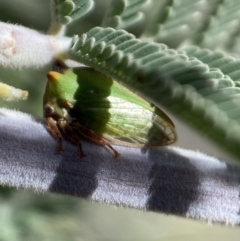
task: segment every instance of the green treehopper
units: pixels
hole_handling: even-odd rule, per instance
[[[57,64],[47,75],[48,79],[43,101],[43,110],[44,116],[47,120],[48,131],[58,140],[59,144],[58,150],[63,151],[62,138],[65,138],[75,145],[79,147],[80,157],[84,157],[85,154],[81,146],[81,138],[85,138],[96,143],[110,148],[114,153],[115,157],[120,156],[119,152],[113,148],[111,144],[135,147],[152,147],[169,145],[173,143],[177,140],[177,136],[174,125],[170,118],[161,110],[157,107],[149,103],[139,96],[109,77],[91,68],[87,67],[69,68],[61,64]]]

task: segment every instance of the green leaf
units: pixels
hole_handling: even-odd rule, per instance
[[[93,3],[95,3],[91,0],[54,0],[53,21],[60,24],[64,25],[69,23],[81,17],[87,13],[93,7]]]
[[[238,97],[240,90],[232,79],[223,73],[220,69],[212,68],[198,59],[189,55],[189,57],[187,51],[177,51],[168,48],[164,45],[142,41],[122,30],[115,30],[110,28],[104,29],[97,27],[84,34],[80,38],[75,36],[69,56],[73,59],[96,69],[110,76],[144,97],[150,102],[159,105],[164,105],[180,117],[191,124],[214,140],[239,157],[240,153],[239,147],[240,141],[240,116],[237,110],[240,101]]]
[[[216,7],[216,11],[214,11],[209,22],[209,24],[205,30],[202,34],[202,41],[198,42],[201,46],[213,49],[219,48],[229,50],[233,52],[239,52],[240,48],[239,43],[240,28],[239,17],[239,0],[233,0],[231,1],[219,1],[215,3]]]
[[[188,39],[189,40],[194,34],[198,33],[199,29],[205,24],[205,16],[208,20],[208,14],[203,15],[208,7],[210,12],[212,4],[207,1],[196,0],[192,1],[180,1],[166,0],[164,1],[159,1],[154,2],[151,7],[146,14],[148,16],[146,26],[146,30],[144,34],[143,32],[143,37],[150,37],[157,42],[166,43],[168,46],[175,47],[179,46],[182,42]]]
[[[240,48],[239,42],[240,28],[240,24],[238,20],[239,14],[239,0],[226,1],[222,0],[210,1],[203,1],[199,0],[189,1],[181,1],[165,0],[163,1],[156,1],[151,6],[146,13],[146,24],[145,31],[141,33],[143,38],[150,37],[156,42],[166,43],[167,45],[175,48],[179,46],[183,43],[189,43],[212,49],[221,48],[233,52],[239,52]]]
[[[202,49],[198,47],[194,46],[190,46],[188,47],[182,48],[184,54],[185,53],[186,54],[190,57],[194,57],[198,59],[212,68],[218,68],[223,74],[228,76],[234,81],[240,81],[240,60],[227,54],[222,51],[215,51],[208,49],[204,48]]]
[[[144,14],[142,11],[144,7],[148,5],[151,1],[149,0],[112,0],[110,5],[107,11],[104,21],[102,25],[106,27],[111,27],[120,29],[121,28],[125,29],[139,22],[144,19]]]

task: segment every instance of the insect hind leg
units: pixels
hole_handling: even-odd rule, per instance
[[[79,123],[75,123],[77,122],[73,123],[74,130],[76,130],[79,134],[79,135],[83,136],[89,140],[90,140],[102,146],[106,146],[113,151],[115,158],[119,157],[120,155],[120,153],[112,147],[110,143],[105,139],[99,135],[95,133],[91,130],[88,129],[84,127]]]
[[[108,146],[114,153],[115,157],[116,158],[120,156],[120,155],[119,151],[118,153],[117,150],[114,149],[110,144],[111,143],[109,143],[105,140],[103,138],[104,144],[104,145]]]

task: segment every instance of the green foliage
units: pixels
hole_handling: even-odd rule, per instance
[[[78,222],[77,217],[81,212],[81,208],[79,206],[79,201],[61,196],[50,194],[46,195],[40,194],[34,194],[29,191],[20,190],[16,191],[16,189],[0,188],[1,194],[0,199],[1,203],[0,214],[1,218],[0,219],[0,240],[6,241],[33,240],[52,240],[56,239],[61,240],[77,240],[73,238],[79,236],[78,229],[74,229],[74,223]],[[69,218],[69,213],[79,214]],[[69,230],[69,225],[72,225],[72,230]]]
[[[93,1],[91,0],[52,0],[54,1],[52,9],[53,9],[54,15],[53,13],[53,18],[52,20],[60,24],[64,25],[70,23],[70,22],[79,18],[86,14],[93,6]]]
[[[240,130],[238,109],[239,103],[238,56],[208,49],[201,49],[194,46],[197,42],[200,46],[213,47],[213,43],[226,49],[237,48],[239,21],[235,20],[239,9],[238,1],[228,1],[214,0],[207,2],[197,0],[193,1],[126,1],[113,1],[107,12],[103,26],[111,26],[125,29],[139,21],[138,15],[144,6],[148,7],[144,12],[146,19],[145,29],[143,26],[139,39],[128,33],[121,30],[93,28],[79,38],[75,36],[69,56],[73,59],[101,71],[119,81],[157,105],[163,104],[178,115],[216,141],[238,157],[240,153],[238,149],[240,138],[237,134]],[[140,40],[142,39],[152,39],[160,44]],[[226,36],[216,43],[215,36]],[[163,43],[176,48],[172,49],[162,44]]]
[[[105,27],[111,27],[119,29],[121,28],[125,29],[129,27],[130,26],[134,25],[140,21],[144,18],[144,13],[143,15],[142,9],[152,1],[150,0],[121,0],[117,1],[111,0],[111,4],[108,8],[103,25]]]
[[[122,30],[116,30],[109,28],[104,29],[97,27],[79,37],[74,37],[73,44],[69,56],[73,59],[92,67],[110,76],[119,81],[134,91],[142,95],[152,103],[159,105],[163,104],[170,109],[210,137],[238,156],[240,153],[238,148],[240,140],[238,133],[240,133],[239,116],[237,109],[239,105],[238,101],[238,97],[240,90],[235,84],[230,75],[227,75],[217,68],[215,63],[214,68],[189,54],[187,50],[176,51],[168,48],[164,45],[139,40],[132,35]],[[211,53],[216,57],[223,58],[219,53]],[[236,66],[237,60],[232,59],[232,66]]]
[[[240,27],[239,14],[240,8],[239,0],[226,1],[222,0],[211,0],[207,1],[193,0],[176,1],[172,0],[131,1],[113,0],[110,5],[108,0],[95,0],[95,9],[91,1],[83,1],[55,0],[52,11],[52,23],[63,25],[67,24],[68,34],[72,35],[77,33],[88,32],[80,37],[75,37],[69,56],[72,58],[107,74],[149,99],[164,105],[179,116],[220,143],[226,148],[239,156],[239,88],[240,84],[239,61],[239,31]],[[78,200],[60,197],[34,195],[29,192],[17,192],[5,188],[1,190],[1,204],[0,215],[2,219],[0,233],[0,240],[53,240],[57,238],[61,240],[78,240],[85,235],[87,240],[110,239],[121,240],[123,236],[122,227],[129,229],[129,222],[137,224],[137,229],[133,229],[132,239],[143,232],[149,238],[156,239],[154,231],[159,233],[159,224],[152,228],[162,220],[158,219],[153,223],[149,222],[156,216],[148,216],[149,223],[139,224],[139,220],[147,219],[146,215],[138,217],[139,213],[130,213],[129,217],[125,214],[120,219],[121,213],[114,210],[109,216],[109,208],[101,212],[102,207],[84,206],[85,211],[88,207],[89,212],[83,213]],[[2,21],[9,21],[45,31],[49,18],[47,14],[49,0],[30,1],[24,0],[0,1],[0,17]],[[12,71],[1,69],[0,74],[1,80],[15,81],[10,84],[30,91],[29,102],[14,103],[12,107],[41,116],[42,96],[44,90],[47,69],[32,71]],[[122,30],[91,28],[100,24],[105,27],[126,28],[138,38]],[[165,227],[172,227],[172,223],[166,226],[166,216],[161,224]],[[187,224],[184,232],[188,233],[191,222]],[[101,220],[101,225],[96,226],[96,220]],[[226,229],[219,232],[223,238]],[[238,232],[235,241],[240,237]],[[221,47],[221,51],[214,50]]]
[[[73,46],[69,53],[69,57],[94,68],[111,76],[157,105],[164,105],[188,123],[194,126],[238,156],[239,136],[238,138],[240,117],[238,113],[239,100],[238,96],[240,83],[238,65],[239,67],[239,32],[240,26],[237,18],[240,8],[238,1],[234,0],[230,1],[215,0],[207,1],[182,1],[166,0],[162,1],[126,0],[103,1],[95,0],[95,8],[93,8],[93,1],[84,1],[56,0],[52,8],[54,13],[52,23],[57,22],[61,25],[67,24],[73,20],[78,20],[69,27],[75,26],[75,31],[80,32],[86,28],[86,34],[74,38]],[[108,28],[90,28],[98,23],[107,26],[128,29],[134,34],[138,33],[139,39],[124,31]],[[140,15],[145,17],[146,23],[140,25]],[[85,18],[78,19],[90,10],[92,10]],[[99,19],[96,24],[96,15],[100,10]],[[221,47],[222,51],[213,50],[217,47]]]

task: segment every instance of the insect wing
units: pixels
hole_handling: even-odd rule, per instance
[[[130,146],[162,146],[169,145],[175,142],[177,138],[177,135],[173,124],[169,117],[159,109],[149,106],[149,108],[145,108],[141,106],[118,97],[110,96],[109,100],[111,104],[111,108],[109,109],[110,115],[110,120],[106,123],[105,132],[103,135],[106,139],[112,143],[121,145]]]

